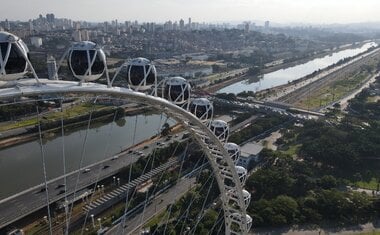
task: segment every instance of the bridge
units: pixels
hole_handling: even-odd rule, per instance
[[[307,110],[295,107],[292,107],[291,105],[284,103],[280,102],[266,101],[260,101],[250,98],[252,99],[237,98],[238,101],[231,101],[224,99],[218,98],[214,96],[212,99],[213,100],[217,102],[220,102],[237,107],[237,108],[248,109],[280,110],[284,112],[295,114],[302,114],[314,116],[319,117],[324,117],[325,115],[324,113],[316,111]]]

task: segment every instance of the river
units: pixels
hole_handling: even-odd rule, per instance
[[[373,42],[363,44],[361,47],[356,48],[348,49],[336,52],[321,58],[317,58],[302,64],[287,68],[278,70],[270,73],[264,74],[260,80],[256,82],[250,82],[250,80],[246,80],[235,83],[219,90],[218,93],[232,93],[237,94],[244,91],[253,91],[255,92],[278,86],[286,84],[289,82],[299,79],[316,71],[327,67],[338,62],[339,60],[357,55],[368,50],[370,47],[377,46],[377,44]]]
[[[129,116],[116,122],[106,123],[95,122],[88,131],[87,140],[85,146],[83,166],[97,162],[113,155],[123,149],[127,148],[152,136],[160,132],[162,126],[166,120],[166,115],[153,114],[145,115]],[[39,142],[36,140],[7,148],[0,151],[0,199],[4,198],[18,192],[39,184],[43,182],[43,177],[41,152]],[[63,174],[62,153],[62,143],[65,142],[65,151],[67,172],[73,171],[78,169],[80,163],[82,148],[86,134],[86,128],[78,128],[65,133],[64,138],[59,134],[44,140],[44,146],[46,162],[47,175],[49,179],[55,178]],[[169,119],[167,123],[172,124],[175,123]]]

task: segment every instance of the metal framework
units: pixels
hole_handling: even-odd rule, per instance
[[[252,218],[246,214],[246,209],[250,201],[251,196],[249,192],[242,189],[248,173],[245,168],[234,165],[239,150],[237,146],[224,145],[228,138],[229,132],[229,126],[223,121],[219,120],[207,121],[213,117],[212,103],[204,99],[195,99],[190,108],[190,84],[184,79],[180,77],[167,78],[157,83],[156,71],[154,66],[148,59],[138,58],[122,65],[117,71],[114,77],[110,81],[104,52],[92,42],[82,42],[75,44],[64,54],[59,63],[59,67],[64,59],[68,55],[68,61],[73,75],[78,78],[79,82],[39,79],[32,66],[27,56],[28,49],[18,37],[8,33],[0,32],[0,42],[7,43],[7,52],[4,60],[0,56],[0,100],[12,100],[17,97],[23,97],[45,95],[62,96],[66,94],[91,94],[97,96],[109,96],[123,98],[129,101],[149,106],[161,111],[174,119],[189,131],[204,151],[212,168],[220,190],[224,214],[226,234],[247,234],[252,224]],[[21,51],[21,56],[32,71],[34,79],[23,79],[17,80],[26,70],[21,73],[6,74],[4,69],[12,46]],[[128,80],[130,84],[125,88],[112,86],[115,79],[124,66],[128,67]],[[99,53],[99,62],[103,64],[105,70],[92,73],[92,68]],[[86,82],[100,78],[105,72],[107,85]],[[139,74],[131,79],[131,72],[132,68],[139,70],[143,69],[143,73]],[[153,86],[152,96],[138,91],[149,89],[149,88]],[[80,51],[81,56],[73,60],[73,51]],[[74,70],[72,62],[81,73],[77,75]],[[159,88],[163,91],[160,98],[158,92]]]
[[[83,94],[91,94],[97,96],[103,95],[122,98],[134,102],[147,105],[162,111],[173,118],[192,134],[193,138],[199,143],[205,153],[212,168],[221,193],[220,197],[223,205],[225,224],[225,231],[227,235],[232,234],[247,234],[252,223],[252,219],[246,214],[246,208],[249,203],[247,192],[243,190],[243,185],[246,175],[239,174],[231,157],[224,145],[214,133],[199,119],[190,112],[162,98],[153,96],[126,88],[118,87],[112,87],[96,83],[88,83],[56,80],[38,79],[37,83],[35,79],[21,79],[13,82],[7,87],[0,88],[0,100],[6,100],[13,99],[17,97],[25,97],[42,95],[48,95]]]

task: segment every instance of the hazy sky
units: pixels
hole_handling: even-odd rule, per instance
[[[26,20],[35,18],[40,14],[53,13],[59,18],[70,18],[75,20],[102,21],[116,19],[121,21],[128,20],[150,21],[161,22],[169,20],[192,17],[193,21],[229,21],[252,20],[269,20],[273,22],[284,23],[344,23],[359,22],[380,21],[380,0],[132,0],[13,0],[0,0],[0,20],[7,18],[10,20]]]

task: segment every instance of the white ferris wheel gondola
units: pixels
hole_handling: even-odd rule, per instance
[[[18,37],[12,34],[5,32],[0,32],[0,79],[4,81],[15,80],[23,77],[27,71],[29,61],[28,60],[28,54],[29,50],[23,41]]]
[[[231,143],[226,143],[224,146],[224,147],[227,151],[229,154],[231,158],[234,163],[235,164],[236,164],[239,158],[241,153],[239,145],[229,142]]]
[[[208,99],[204,98],[197,98],[195,99],[194,99],[190,102],[189,111],[193,114],[199,119],[203,122],[207,122],[207,121],[212,119],[213,115],[213,106],[211,102]]]
[[[251,200],[251,195],[247,190],[243,189],[242,192],[242,193],[244,200],[245,207],[246,209],[249,205]],[[232,198],[232,203],[238,203],[239,199],[238,194],[235,190],[229,190],[228,194],[230,197],[231,200]]]
[[[213,133],[217,136],[220,141],[225,142],[226,142],[229,136],[229,127],[227,123],[225,121],[221,120],[214,120],[210,122],[210,127],[209,127]]]
[[[181,105],[189,101],[190,97],[191,87],[187,80],[181,77],[172,77],[165,80],[163,86],[164,86],[163,91],[163,97],[172,103],[179,105]]]
[[[98,79],[102,76],[106,69],[106,58],[103,50],[97,46],[94,42],[86,41],[74,43],[68,52],[68,64],[70,69],[74,76],[81,81],[85,82],[94,81]]]
[[[253,220],[252,217],[247,214],[243,217],[241,214],[237,213],[233,213],[232,215],[231,213],[231,219],[233,223],[240,224],[244,221],[245,222],[246,230],[247,231],[249,231],[252,225]],[[230,233],[233,234],[241,234],[239,233]]]
[[[235,166],[236,171],[239,177],[241,184],[242,185],[244,185],[247,177],[247,171],[244,167],[240,166]]]
[[[127,78],[126,78],[130,86],[135,90],[145,90],[149,89],[153,86],[151,85],[156,85],[157,81],[157,74],[155,66],[154,66],[149,59],[139,57],[139,58],[132,59],[131,61],[127,62]]]

